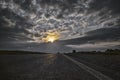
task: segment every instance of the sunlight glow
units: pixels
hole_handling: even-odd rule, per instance
[[[50,32],[46,33],[48,35],[41,40],[44,42],[49,42],[53,43],[54,41],[59,40],[60,36],[58,32]]]

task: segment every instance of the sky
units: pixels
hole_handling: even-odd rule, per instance
[[[96,50],[115,49],[120,49],[120,8],[119,6],[120,0],[0,0],[0,50],[22,50],[29,51],[46,52],[50,53],[65,52],[70,52],[74,49],[78,51],[89,51]],[[47,39],[52,36],[56,36],[56,41],[51,43]]]

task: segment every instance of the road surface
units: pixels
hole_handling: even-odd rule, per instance
[[[25,55],[21,54],[23,55],[0,55],[0,80],[102,80],[102,78],[98,78],[93,74],[88,71],[90,70],[86,70],[84,69],[80,66],[73,61],[72,61],[64,56],[60,54],[23,54]]]

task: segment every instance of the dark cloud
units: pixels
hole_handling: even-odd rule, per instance
[[[108,9],[113,11],[113,13],[120,13],[120,9],[119,6],[120,0],[93,0],[90,4],[90,10],[96,10],[94,11],[102,9],[104,7],[108,8]],[[107,12],[106,11],[106,13],[107,13]]]
[[[75,39],[67,40],[64,42],[62,42],[66,45],[70,44],[75,45],[76,43],[76,45],[88,43],[94,43],[92,44],[99,42],[105,42],[116,41],[120,41],[120,27],[118,26],[111,28],[104,28],[96,30],[86,33],[86,36],[84,37]]]
[[[15,40],[20,38],[21,37],[17,37],[15,36],[20,36],[19,33],[23,32],[24,33],[28,33],[24,28],[30,25],[30,24],[27,23],[25,19],[16,14],[12,12],[8,9],[7,8],[5,9],[0,9],[0,17],[1,15],[0,20],[0,33],[1,37],[0,41],[3,42],[1,41],[6,41],[10,42],[11,41],[15,41]],[[8,24],[7,19],[9,21],[10,20],[12,22],[14,22],[12,23],[16,25],[11,25],[9,27],[9,23]],[[22,37],[21,39],[23,40]],[[24,36],[23,38],[25,38]]]

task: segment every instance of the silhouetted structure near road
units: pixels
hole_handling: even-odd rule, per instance
[[[60,52],[57,52],[57,54],[60,54]]]
[[[73,50],[72,53],[76,53],[76,50]]]

